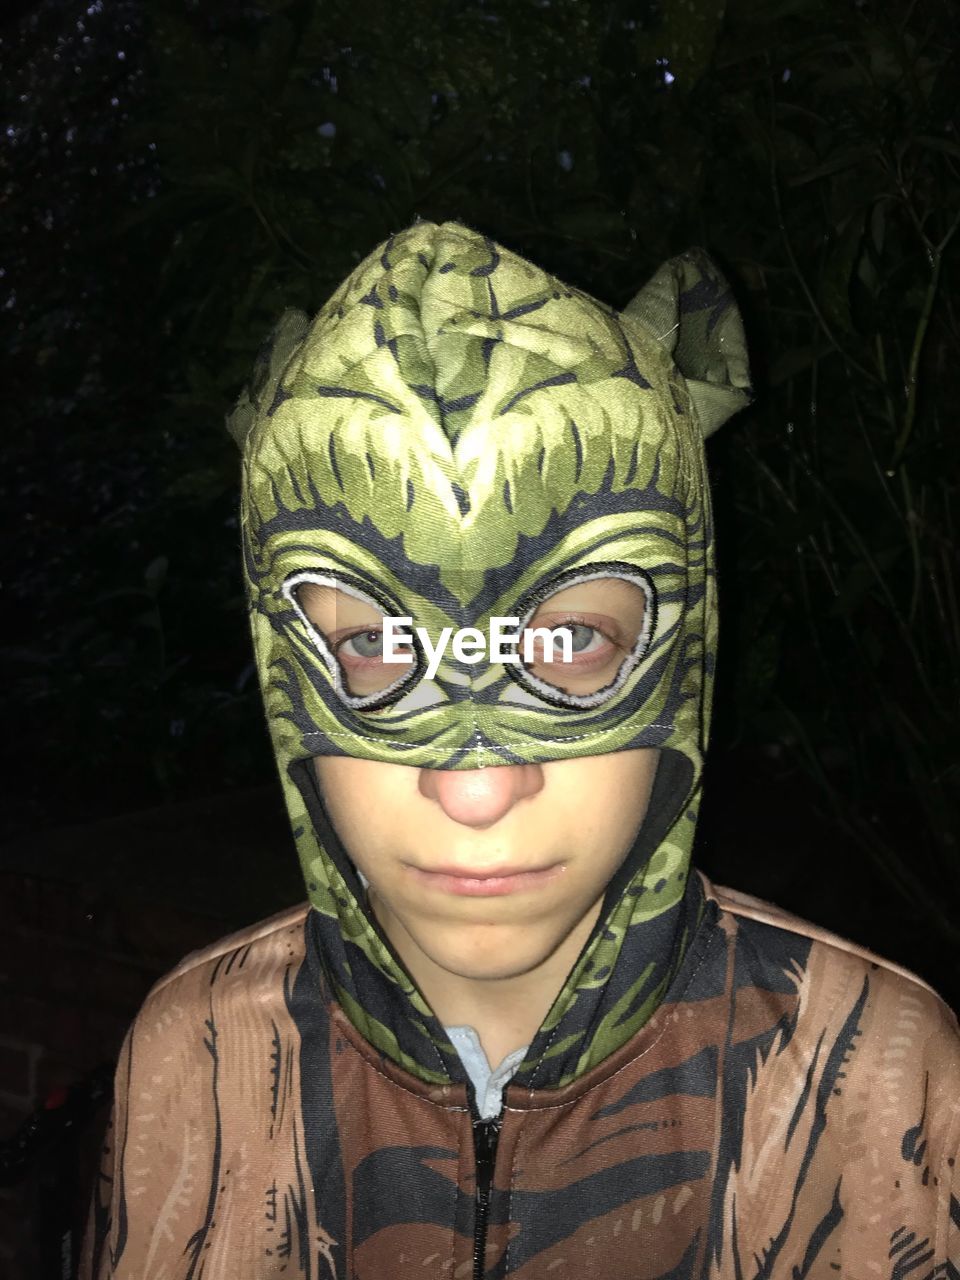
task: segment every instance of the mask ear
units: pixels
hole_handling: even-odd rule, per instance
[[[671,354],[685,380],[705,438],[752,400],[747,351],[740,314],[728,283],[704,250],[695,248],[666,262],[623,311],[624,316],[642,323]]]
[[[309,319],[304,312],[289,308],[283,313],[257,354],[251,379],[239,396],[236,406],[226,419],[227,429],[242,451],[248,434],[256,419],[272,405],[283,373],[292,356],[299,347],[309,327]]]

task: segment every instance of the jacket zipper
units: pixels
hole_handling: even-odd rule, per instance
[[[476,1193],[474,1251],[474,1280],[483,1280],[488,1214],[491,1188],[500,1128],[500,1117],[488,1120],[476,1119],[472,1122],[476,1165]]]

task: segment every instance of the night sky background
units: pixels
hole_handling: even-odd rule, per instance
[[[758,401],[709,442],[721,561],[720,686],[699,861],[717,880],[774,901],[907,965],[960,1004],[960,734],[960,596],[957,552],[960,150],[956,119],[956,3],[800,0],[418,0],[238,4],[220,0],[7,3],[0,24],[5,102],[0,181],[0,318],[3,356],[2,509],[4,864],[70,882],[107,877],[244,925],[296,896],[297,875],[256,688],[242,595],[237,520],[238,458],[222,424],[265,334],[284,305],[316,309],[362,255],[417,217],[462,220],[601,298],[622,306],[666,257],[700,243],[718,259],[739,296],[753,356]],[[196,813],[213,801],[236,819],[230,837],[244,873],[222,882],[223,849],[200,840]],[[162,811],[170,854],[139,848],[138,824]]]

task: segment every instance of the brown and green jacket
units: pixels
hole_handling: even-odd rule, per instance
[[[921,980],[810,924],[694,876],[706,906],[664,999],[640,1031],[602,1062],[558,1090],[508,1084],[487,1196],[478,1197],[478,1130],[464,1084],[427,1084],[379,1053],[357,1030],[330,993],[310,909],[297,908],[189,957],[153,991],[128,1035],[118,1073],[116,1100],[81,1270],[83,1280],[461,1280],[576,1278],[772,1280],[953,1280],[960,1272],[960,1041],[954,1016]]]

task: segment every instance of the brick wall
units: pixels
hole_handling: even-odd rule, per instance
[[[107,1106],[81,1107],[75,1085],[94,1069],[115,1059],[125,1032],[151,984],[185,954],[229,932],[233,924],[170,905],[126,901],[111,891],[88,886],[53,882],[18,872],[3,872],[0,883],[0,1142],[9,1139],[33,1110],[48,1102],[42,1132],[62,1135],[42,1143],[43,1150],[13,1186],[0,1187],[0,1280],[46,1280],[71,1274],[70,1254],[74,1241],[65,1233],[72,1222],[75,1233],[84,1212]],[[67,1128],[60,1120],[76,1113],[77,1119]]]

